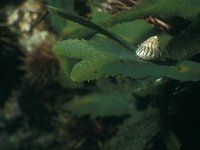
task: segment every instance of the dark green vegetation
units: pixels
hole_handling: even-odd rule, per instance
[[[55,43],[47,39],[29,53],[16,39],[23,33],[11,31],[8,26],[0,26],[1,35],[0,40],[0,68],[1,72],[0,85],[0,144],[0,150],[33,150],[37,149],[46,150],[119,150],[199,150],[200,146],[200,93],[200,56],[200,0],[141,0],[129,10],[122,11],[112,15],[107,12],[98,12],[97,10],[102,0],[79,1],[67,0],[48,0],[45,6],[46,11],[48,5],[50,28],[48,25],[48,32],[55,35]],[[150,37],[156,35],[158,36],[163,55],[161,59],[155,62],[145,61],[137,58],[135,54],[137,46]],[[152,16],[153,21],[149,20]]]

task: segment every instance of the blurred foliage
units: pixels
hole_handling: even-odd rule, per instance
[[[100,7],[104,7],[107,0],[48,0],[43,2],[36,2],[45,6],[44,11],[48,11],[48,24],[38,22],[25,38],[32,34],[35,29],[49,33],[54,38],[43,38],[39,45],[34,45],[30,52],[20,44],[18,38],[23,34],[12,31],[6,21],[0,19],[0,48],[0,69],[1,73],[0,84],[0,144],[0,150],[24,150],[28,149],[55,150],[161,150],[173,150],[200,149],[199,138],[200,131],[198,122],[200,114],[199,108],[200,72],[199,56],[200,48],[199,20],[200,14],[200,0],[188,0],[139,0],[132,8],[113,14],[98,11]],[[138,58],[135,53],[137,46],[150,37],[155,35],[159,37],[160,48],[163,54],[161,59],[157,61],[145,61]],[[1,14],[8,17],[13,10],[9,3],[3,2]],[[113,4],[126,3],[129,1],[113,0]],[[20,25],[20,20],[15,21]],[[153,20],[149,21],[150,16]]]
[[[143,150],[148,143],[149,143],[152,138],[153,137],[157,134],[160,129],[158,112],[155,111],[157,110],[146,110],[146,115],[144,116],[140,116],[141,120],[137,122],[136,123],[134,118],[129,119],[125,122],[119,127],[119,131],[115,137],[107,144],[103,150],[122,150],[120,149],[126,150],[130,150],[134,149],[139,150]]]
[[[1,48],[0,55],[1,59],[0,60],[1,80],[0,78],[0,105],[3,105],[6,100],[9,96],[13,88],[16,88],[17,83],[21,82],[20,81],[20,77],[23,75],[23,71],[22,71],[17,68],[23,64],[23,62],[19,59],[24,55],[17,42],[16,43],[17,38],[17,34],[13,33],[6,27],[0,27],[0,50]]]
[[[102,93],[93,93],[90,95],[89,95],[82,97],[76,98],[66,106],[62,106],[67,108],[67,110],[71,111],[73,114],[81,117],[82,116],[91,115],[92,119],[93,118],[98,117],[117,116],[126,115],[130,115],[136,112],[133,112],[134,104],[132,107],[132,105],[127,102],[129,102],[126,96],[126,95],[119,94],[117,91],[103,92],[99,91]],[[113,100],[115,100],[115,105],[113,105]],[[91,112],[95,112],[93,113],[91,114]]]

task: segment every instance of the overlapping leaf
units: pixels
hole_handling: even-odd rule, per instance
[[[164,76],[184,81],[193,80],[200,80],[200,64],[190,61],[184,61],[177,64],[173,66],[168,66],[157,64],[151,62],[145,61],[138,59],[135,55],[135,51],[130,52],[126,49],[117,43],[101,35],[96,35],[93,39],[89,41],[83,40],[71,40],[73,39],[58,42],[54,47],[55,51],[58,55],[62,55],[82,60],[74,66],[72,70],[71,76],[72,80],[80,82],[83,81],[97,79],[104,77],[113,76],[118,76],[129,77],[139,79],[144,78],[150,76],[154,78],[158,78]],[[134,36],[131,31],[132,29],[134,32],[134,22],[129,24],[129,26],[122,24],[118,29],[117,27],[119,33],[120,29],[130,31],[129,37],[126,35],[130,42],[135,43],[140,37],[140,33],[144,32],[142,26],[140,29],[141,32],[137,32]],[[169,39],[165,34],[161,41],[161,47],[165,48]],[[146,28],[146,32],[151,31],[151,28],[147,26]],[[136,23],[138,28],[140,24]],[[123,37],[123,34],[120,35]]]

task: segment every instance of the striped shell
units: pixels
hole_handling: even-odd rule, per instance
[[[158,37],[157,36],[153,36],[151,37],[146,40],[140,45],[138,47],[136,51],[136,55],[141,59],[149,61],[158,60],[160,59],[161,55],[161,51],[159,45]]]

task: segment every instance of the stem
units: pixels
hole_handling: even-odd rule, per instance
[[[133,49],[129,43],[117,35],[110,31],[109,31],[102,27],[82,17],[74,15],[67,13],[60,9],[50,6],[47,7],[53,11],[53,12],[62,17],[71,21],[78,23],[82,25],[90,28],[97,31],[98,32],[114,40],[126,48],[130,50],[134,50]]]

